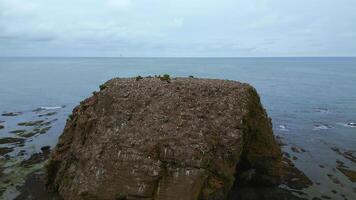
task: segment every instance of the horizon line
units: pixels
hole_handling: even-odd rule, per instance
[[[0,58],[356,58],[356,56],[225,56],[175,56],[0,56]]]

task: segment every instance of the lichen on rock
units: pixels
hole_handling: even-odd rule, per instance
[[[249,85],[233,81],[190,78],[171,78],[167,81],[162,81],[158,78],[143,78],[138,81],[134,78],[115,78],[102,85],[101,90],[82,102],[74,110],[56,147],[52,153],[47,165],[47,184],[65,199],[189,199],[226,199],[233,185],[248,184],[274,185],[279,183],[282,156],[272,132],[271,122],[262,106],[258,95],[254,88]]]

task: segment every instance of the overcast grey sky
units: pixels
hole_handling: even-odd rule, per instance
[[[235,56],[239,57],[252,56],[356,56],[356,0],[351,0],[0,0],[0,56],[154,56]]]

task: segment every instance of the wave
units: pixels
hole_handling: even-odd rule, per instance
[[[286,125],[279,125],[278,128],[279,131],[289,131],[289,130]]]
[[[41,109],[46,110],[51,110],[60,109],[63,107],[61,106],[55,106],[51,107],[40,107]]]
[[[329,111],[329,109],[320,107],[318,108],[314,108],[315,113],[316,112],[323,113],[328,113]]]
[[[316,126],[315,124],[313,130],[325,130],[333,128],[331,125],[325,124],[317,124]]]
[[[356,122],[350,122],[346,123],[338,123],[341,125],[347,127],[356,128]]]
[[[55,110],[60,109],[66,107],[64,106],[43,106],[41,107],[40,107],[36,109],[33,110],[33,112],[37,112],[49,110]]]

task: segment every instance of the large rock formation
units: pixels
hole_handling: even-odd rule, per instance
[[[270,185],[278,183],[281,165],[281,153],[272,133],[271,122],[261,104],[259,97],[254,88],[249,85],[233,81],[186,78],[171,79],[159,78],[113,79],[101,86],[101,90],[77,106],[70,117],[47,166],[47,178],[48,186],[57,191],[65,199],[160,199],[164,200],[225,199],[233,185],[246,184]]]

